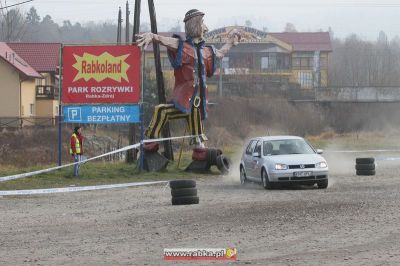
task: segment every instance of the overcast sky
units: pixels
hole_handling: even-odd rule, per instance
[[[344,37],[352,33],[356,33],[364,39],[375,40],[380,30],[384,31],[389,37],[400,36],[400,1],[396,0],[291,0],[200,0],[154,0],[155,4],[159,31],[166,30],[165,27],[170,27],[179,22],[183,25],[182,20],[187,10],[197,8],[206,13],[205,21],[210,30],[224,26],[235,25],[244,25],[245,20],[250,20],[255,28],[262,29],[266,26],[270,32],[281,32],[287,22],[293,23],[299,31],[316,31],[320,29],[327,31],[330,26],[336,37]],[[48,14],[58,23],[68,19],[73,22],[104,21],[116,21],[119,5],[125,10],[126,0],[36,0],[20,7],[26,12],[33,5],[41,17]],[[142,0],[142,9],[141,20],[148,23],[149,19],[147,0]],[[129,1],[131,10],[131,22],[133,19],[134,0]],[[16,3],[24,0],[7,0],[8,4]]]

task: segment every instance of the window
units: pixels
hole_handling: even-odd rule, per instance
[[[293,58],[292,62],[293,68],[299,69],[300,67],[300,58]]]
[[[254,148],[257,142],[256,140],[252,140],[247,147],[246,152],[246,154],[251,155],[253,150],[254,150]]]
[[[277,67],[277,57],[275,53],[270,53],[269,56],[269,68],[274,69],[278,68]]]
[[[46,76],[45,81],[45,85],[52,85],[51,79],[51,75],[47,75],[49,76]]]
[[[271,155],[273,152],[273,144],[269,141],[264,141],[263,146],[263,155],[266,156]]]
[[[261,141],[258,141],[255,147],[254,151],[255,153],[259,153],[261,156]]]
[[[35,79],[36,86],[41,86],[45,85],[45,79]]]
[[[37,89],[37,93],[40,94],[44,94],[44,87],[38,87]]]
[[[266,57],[261,57],[261,69],[268,69],[268,64],[269,60],[268,59],[270,58]]]
[[[311,72],[305,72],[301,71],[299,72],[298,73],[298,82],[301,86],[301,88],[312,88],[313,83],[313,79],[312,74]]]
[[[34,115],[34,104],[30,104],[30,115]]]
[[[320,68],[323,69],[327,69],[328,65],[328,61],[326,57],[321,57],[320,60]]]
[[[229,57],[223,57],[222,62],[222,68],[227,69],[225,68],[229,68]]]

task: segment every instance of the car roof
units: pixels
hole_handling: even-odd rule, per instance
[[[254,140],[261,140],[265,141],[280,140],[297,139],[303,139],[302,137],[294,136],[284,135],[280,135],[278,136],[264,136],[253,138],[251,139]]]

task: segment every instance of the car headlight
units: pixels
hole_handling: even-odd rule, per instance
[[[324,162],[320,162],[315,165],[316,168],[327,168],[327,166],[328,166],[326,162],[322,161]]]
[[[288,165],[284,164],[277,163],[276,165],[275,163],[275,169],[278,170],[287,170],[288,169]]]

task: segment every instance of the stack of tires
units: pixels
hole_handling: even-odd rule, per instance
[[[356,158],[356,166],[355,164],[356,171],[356,175],[366,176],[371,175],[375,175],[375,159],[371,157],[372,158]]]
[[[198,204],[199,202],[199,198],[197,195],[196,181],[192,180],[174,180],[169,182],[170,187],[171,189],[172,201],[172,205],[181,205]]]

